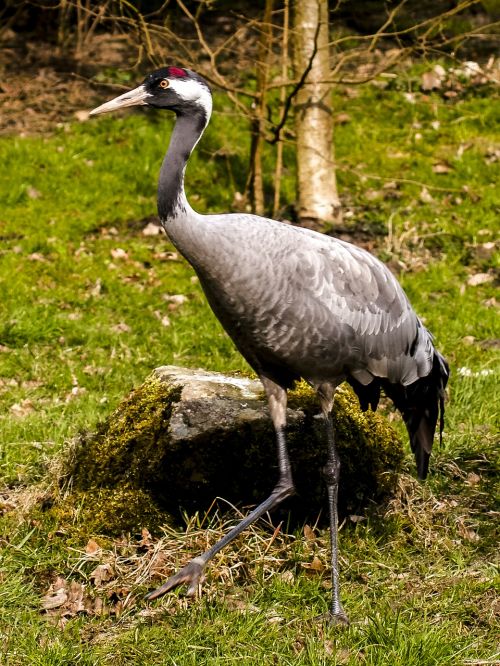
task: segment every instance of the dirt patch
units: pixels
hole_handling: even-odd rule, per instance
[[[78,112],[88,110],[101,101],[103,95],[118,94],[123,88],[117,85],[104,85],[92,79],[104,68],[120,66],[125,69],[130,66],[126,39],[120,35],[99,35],[94,38],[83,61],[78,61],[62,53],[56,45],[39,41],[30,41],[11,30],[5,30],[0,36],[0,134],[14,134],[25,136],[52,132],[62,123],[78,120]]]

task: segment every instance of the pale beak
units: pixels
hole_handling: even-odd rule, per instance
[[[143,85],[140,86],[113,99],[92,110],[89,114],[90,116],[109,112],[123,108],[136,105],[145,105],[147,98],[151,96]]]

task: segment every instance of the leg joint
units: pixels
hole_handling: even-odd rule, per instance
[[[328,460],[326,464],[323,467],[321,471],[326,484],[330,486],[334,485],[338,485],[340,474],[340,462],[337,458],[336,460]]]
[[[276,500],[280,502],[289,497],[295,494],[295,488],[291,477],[287,477],[289,476],[280,478],[272,493]]]

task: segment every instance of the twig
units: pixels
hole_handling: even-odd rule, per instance
[[[314,59],[317,53],[318,47],[318,39],[321,23],[318,21],[315,32],[313,43],[313,49],[307,65],[303,72],[301,77],[288,96],[285,101],[281,120],[273,131],[274,138],[268,142],[272,144],[277,143],[280,139],[280,133],[287,121],[289,112],[293,99],[304,85],[306,79],[312,68]]]

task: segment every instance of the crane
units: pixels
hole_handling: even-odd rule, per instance
[[[238,349],[260,379],[265,390],[276,437],[279,479],[271,494],[212,547],[191,561],[145,598],[152,600],[186,583],[188,595],[194,595],[200,588],[208,561],[252,523],[295,492],[286,441],[287,390],[302,377],[317,391],[326,430],[327,460],[322,471],[327,486],[330,523],[332,595],[329,617],[336,624],[349,624],[340,599],[337,534],[338,530],[337,500],[340,465],[331,413],[336,389],[344,380],[351,384],[363,410],[377,407],[381,390],[391,398],[406,424],[420,479],[426,477],[438,418],[440,438],[444,427],[444,394],[450,371],[447,362],[434,346],[432,337],[417,316],[397,280],[383,263],[361,248],[332,237],[270,219],[246,213],[200,215],[189,206],[184,189],[184,175],[187,161],[208,123],[213,109],[210,87],[200,75],[188,69],[171,66],[152,71],[141,85],[92,110],[91,116],[139,104],[174,111],[177,120],[160,171],[158,187],[158,210],[160,221],[172,243],[195,269],[209,304]]]

